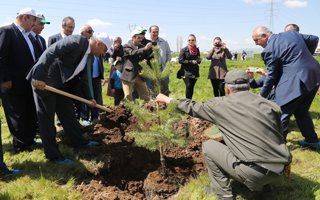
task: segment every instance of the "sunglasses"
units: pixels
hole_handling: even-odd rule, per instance
[[[92,30],[87,30],[89,31],[85,31],[90,34],[94,33],[94,31]]]
[[[194,39],[190,39],[187,41],[196,41]]]

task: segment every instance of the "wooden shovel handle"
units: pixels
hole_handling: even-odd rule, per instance
[[[86,99],[69,93],[55,88],[47,85],[45,86],[45,90],[52,92],[68,97],[79,101],[88,105],[92,105],[92,102]],[[112,113],[112,110],[104,106],[97,104],[96,103],[95,107],[110,113],[111,111]]]

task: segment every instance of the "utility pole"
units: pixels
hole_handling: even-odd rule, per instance
[[[180,51],[182,47],[182,36],[177,36],[176,44],[177,46],[176,45],[177,49],[177,52],[181,52]]]
[[[275,30],[273,30],[274,26],[274,2],[275,1],[271,0],[270,5],[271,3],[270,8],[270,16],[269,29],[273,31]]]
[[[128,26],[130,33],[137,27],[137,24],[128,24]]]

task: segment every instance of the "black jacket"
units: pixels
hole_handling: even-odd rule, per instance
[[[6,26],[0,28],[0,69],[3,82],[12,81],[12,88],[2,92],[13,94],[26,94],[31,88],[30,84],[26,81],[25,77],[28,73],[32,67],[34,63],[33,57],[28,45],[24,37],[18,28],[14,23],[10,25]]]
[[[201,63],[200,52],[198,48],[197,49],[197,55],[191,55],[187,46],[183,48],[182,48],[180,52],[179,58],[179,62],[181,65],[181,70],[180,68],[181,75],[186,77],[193,78],[198,78],[199,76],[199,64]],[[192,61],[195,60],[197,61],[197,64],[193,64]]]

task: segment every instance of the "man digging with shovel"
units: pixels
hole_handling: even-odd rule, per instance
[[[57,164],[66,165],[72,164],[73,161],[65,158],[59,150],[56,141],[56,130],[54,124],[54,113],[57,113],[65,132],[69,137],[75,147],[91,147],[96,146],[100,143],[93,141],[88,141],[82,136],[79,122],[76,120],[74,108],[72,100],[64,96],[47,91],[48,85],[66,92],[72,92],[76,94],[84,94],[85,98],[90,99],[91,106],[95,107],[96,103],[93,97],[92,87],[88,87],[91,82],[91,72],[92,56],[95,55],[97,56],[105,54],[107,47],[102,41],[94,37],[89,40],[79,35],[73,35],[65,38],[50,46],[42,55],[26,77],[32,84],[34,97],[40,130],[40,136],[42,140],[45,155],[47,159]]]

